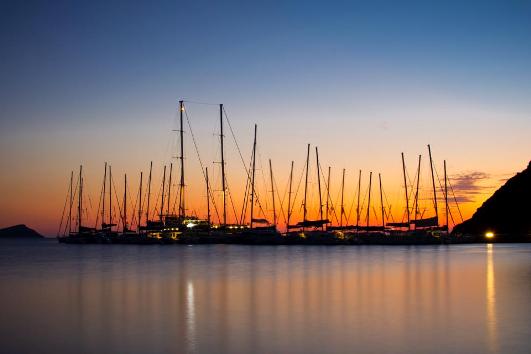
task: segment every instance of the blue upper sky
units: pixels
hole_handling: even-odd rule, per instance
[[[67,106],[79,104],[79,100],[101,104],[125,93],[151,100],[161,96],[238,100],[277,100],[309,95],[331,99],[352,88],[362,91],[376,87],[382,90],[404,87],[453,92],[484,100],[527,104],[531,87],[531,1],[376,1],[278,2],[268,1],[264,3],[212,1],[2,1],[0,16],[0,41],[2,50],[0,96],[2,103],[2,121],[22,111],[43,109],[58,102]]]

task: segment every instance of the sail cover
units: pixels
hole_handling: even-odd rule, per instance
[[[431,218],[427,218],[423,219],[413,220],[412,223],[413,224],[417,227],[429,227],[438,226],[438,219],[437,217],[433,217]]]
[[[386,226],[393,227],[407,227],[410,225],[406,222],[390,222],[392,223],[387,223]]]
[[[327,219],[323,219],[325,220],[307,220],[300,222],[299,222],[295,225],[298,227],[320,227],[331,222]]]
[[[267,224],[269,223],[268,220],[259,218],[254,218],[253,217],[252,222],[257,223]]]

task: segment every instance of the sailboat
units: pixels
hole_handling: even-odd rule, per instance
[[[434,168],[430,145],[428,145],[428,150],[430,166],[434,208],[435,216],[424,217],[419,211],[419,186],[421,163],[421,155],[419,155],[416,177],[416,190],[414,194],[413,209],[413,218],[411,218],[409,185],[407,183],[407,179],[404,153],[401,154],[402,162],[405,202],[405,221],[384,223],[384,227],[385,233],[379,237],[371,238],[364,238],[364,243],[393,244],[438,244],[443,242],[448,232],[448,216],[449,212],[446,167],[446,160],[444,163],[445,177],[445,186],[444,190],[446,211],[446,225],[439,226],[439,216]]]
[[[78,197],[77,216],[77,231],[72,228],[72,212],[74,195],[73,186],[73,172],[71,173],[69,194],[69,209],[67,227],[68,233],[58,237],[58,241],[62,243],[97,243],[98,240],[95,236],[95,228],[83,226],[83,180],[82,165],[80,165],[79,172],[78,190],[77,193]]]
[[[209,216],[207,220],[201,219],[196,216],[186,214],[185,182],[184,147],[184,130],[183,115],[185,111],[184,100],[179,100],[179,152],[178,156],[180,167],[180,175],[178,195],[176,202],[178,201],[178,214],[173,214],[170,206],[172,198],[171,193],[173,164],[170,164],[169,179],[168,185],[166,190],[166,168],[165,166],[162,187],[160,213],[159,223],[156,225],[159,232],[157,236],[164,242],[169,243],[181,242],[186,243],[199,242],[198,238],[208,236],[211,226]],[[167,196],[165,195],[167,189]]]
[[[255,213],[254,208],[255,204],[258,200],[256,194],[255,180],[256,170],[256,156],[257,134],[257,123],[254,126],[254,135],[252,157],[252,166],[250,180],[250,219],[249,228],[244,229],[240,237],[241,238],[240,242],[250,244],[277,244],[282,242],[281,235],[277,229],[277,222],[275,202],[275,194],[272,167],[272,163],[269,159],[270,174],[273,208],[273,223],[271,223],[265,218],[255,218]]]
[[[319,219],[308,219],[308,184],[310,160],[310,143],[307,147],[305,175],[304,194],[302,208],[303,206],[303,220],[300,221],[293,225],[287,224],[287,231],[286,236],[289,243],[322,244],[338,244],[347,243],[347,239],[341,231],[330,226],[330,219],[323,217],[323,209],[321,185],[321,177],[318,150],[316,146],[316,163],[319,199]],[[329,180],[326,190],[327,190],[327,204],[329,196]],[[344,179],[343,181],[343,189],[344,187]],[[328,215],[328,206],[327,213]]]

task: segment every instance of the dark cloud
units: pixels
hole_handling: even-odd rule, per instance
[[[455,199],[458,203],[464,203],[471,202],[475,201],[469,196],[461,195],[457,195],[456,194]]]
[[[456,175],[450,178],[451,185],[456,197],[457,201],[462,203],[474,201],[476,195],[483,194],[487,190],[489,191],[494,187],[482,185],[481,182],[490,178],[490,175],[484,172],[477,171],[473,171]]]

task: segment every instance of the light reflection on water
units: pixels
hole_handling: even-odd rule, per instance
[[[2,352],[107,352],[288,353],[398,353],[455,352],[530,353],[531,307],[528,299],[531,288],[531,245],[484,245],[401,247],[315,247],[293,246],[265,247],[215,245],[195,246],[79,246],[35,241],[31,242],[1,242],[0,247],[0,311],[2,318],[0,333]]]
[[[195,309],[194,290],[193,283],[189,281],[187,285],[187,295],[186,300],[187,310],[186,314],[187,322],[187,345],[188,343],[187,350],[189,352],[195,352]]]
[[[494,260],[493,261],[494,249],[493,244],[487,244],[487,264],[486,287],[486,307],[487,321],[489,344],[489,348],[491,352],[497,352],[497,332],[496,325],[497,327],[496,310],[496,292],[495,283]]]

